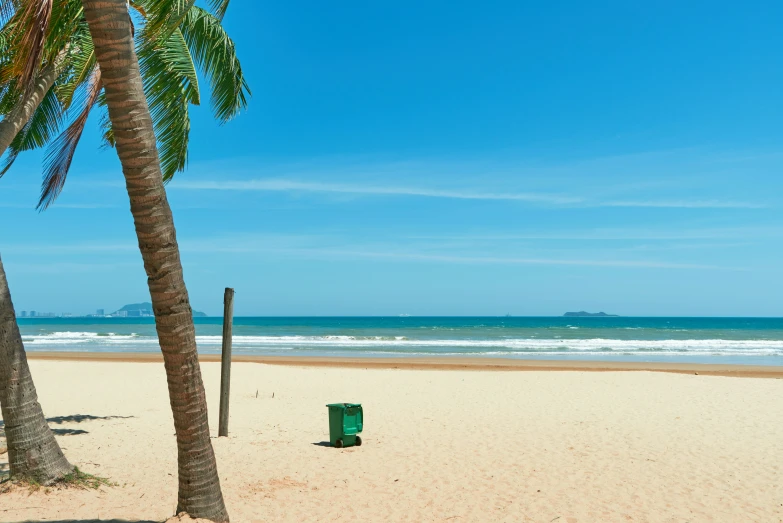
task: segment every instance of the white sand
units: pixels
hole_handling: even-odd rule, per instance
[[[307,368],[238,363],[233,368],[230,438],[213,439],[228,509],[233,521],[449,521],[453,522],[522,521],[549,522],[678,521],[783,521],[783,380],[627,372],[365,370],[352,368]],[[86,431],[58,437],[69,459],[83,470],[110,478],[120,486],[94,491],[9,492],[0,496],[0,521],[123,519],[131,521],[162,521],[173,514],[176,502],[176,450],[163,366],[156,363],[30,361],[45,413],[51,418],[78,415],[99,417],[50,424],[59,431]],[[326,402],[361,401],[365,409],[364,446],[339,450],[317,444],[328,439]],[[217,433],[219,364],[204,363],[212,432]],[[0,455],[0,470],[7,470],[7,455]]]

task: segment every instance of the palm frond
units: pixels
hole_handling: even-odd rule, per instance
[[[130,0],[128,2],[129,7],[136,11],[142,18],[146,19],[148,16],[145,8],[144,7],[142,2]]]
[[[36,208],[40,210],[45,210],[54,202],[61,192],[64,185],[76,150],[91,110],[95,104],[102,89],[100,69],[95,67],[88,83],[83,87],[83,95],[80,100],[81,106],[75,117],[69,125],[52,143],[46,153],[44,173],[44,179],[42,183],[40,199]]]
[[[101,112],[99,122],[99,128],[102,133],[102,141],[101,148],[115,148],[116,143],[110,118],[109,117],[105,96],[105,92],[102,91],[98,98],[97,105],[101,108]]]
[[[220,20],[222,21],[228,8],[229,0],[209,0],[209,4],[213,14]]]
[[[28,122],[14,138],[8,148],[5,159],[0,167],[0,176],[4,175],[10,168],[20,153],[44,146],[58,130],[62,120],[63,109],[54,91],[50,90],[46,93],[38,107]]]
[[[21,13],[17,12],[0,28],[0,83],[5,84],[13,83],[17,85],[17,79],[21,65],[17,57],[19,50],[18,44]]]
[[[47,50],[46,60],[53,60],[65,48],[69,57],[74,53],[80,53],[79,45],[85,37],[89,38],[89,28],[84,17],[82,2],[73,0],[60,0],[54,3],[46,44]]]
[[[20,27],[17,28],[17,34],[19,51],[20,69],[18,83],[22,91],[32,90],[35,77],[40,65],[42,56],[45,50],[46,38],[52,13],[53,0],[38,0],[26,2],[22,11]]]
[[[0,48],[6,53],[10,47],[12,41],[13,31],[14,24],[10,22],[13,17],[12,16],[5,20],[0,23]],[[7,58],[4,53],[0,58],[1,59],[5,59]]]
[[[153,119],[153,125],[157,141],[161,167],[164,182],[168,181],[179,171],[184,170],[187,162],[190,125],[188,107],[189,103],[186,96],[179,92],[175,86],[166,90],[150,100],[150,112]]]
[[[19,2],[19,8],[0,30],[0,85],[14,83],[19,91],[27,93],[34,87],[40,69],[46,65],[53,63],[59,68],[66,64],[68,60],[67,51],[73,49],[76,36],[80,33],[89,32],[83,16],[83,9],[80,2],[73,0],[64,0],[56,2],[52,0],[28,0]]]
[[[165,41],[177,28],[190,10],[195,5],[195,0],[136,0],[135,5],[146,13],[146,25],[144,29],[144,37],[141,39],[143,44],[153,44],[159,41]]]
[[[0,0],[0,25],[5,26],[17,11],[20,3],[19,0]]]
[[[176,29],[166,41],[163,45],[156,49],[156,53],[160,60],[160,64],[164,66],[167,72],[177,78],[183,89],[190,103],[196,105],[200,105],[200,97],[198,77],[196,68],[186,42],[180,30]]]
[[[239,59],[237,58],[234,43],[223,28],[219,19],[205,10],[198,7],[192,7],[180,26],[182,33],[195,62],[204,75],[209,79],[211,90],[211,103],[215,117],[222,123],[227,122],[247,106],[250,89],[244,77]]]
[[[96,66],[96,57],[92,40],[88,31],[79,31],[73,38],[69,50],[67,63],[55,87],[59,97],[66,109],[70,106],[77,88],[87,80]]]
[[[186,164],[190,125],[188,105],[199,103],[199,95],[197,73],[189,51],[181,32],[177,29],[166,40],[155,45],[142,47],[138,52],[140,68],[157,141],[164,181],[168,181],[178,171],[183,170]]]
[[[15,105],[18,99],[19,95],[18,91],[12,83],[6,83],[4,84],[0,84],[0,114],[7,115]]]

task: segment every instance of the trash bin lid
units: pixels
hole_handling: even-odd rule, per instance
[[[331,404],[327,404],[326,407],[348,408],[357,407],[361,407],[361,404],[355,403],[335,403]]]

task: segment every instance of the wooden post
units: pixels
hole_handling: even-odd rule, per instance
[[[234,289],[226,287],[224,297],[224,309],[222,341],[221,379],[219,419],[219,430],[218,435],[228,437],[229,406],[230,382],[232,343],[233,309]]]

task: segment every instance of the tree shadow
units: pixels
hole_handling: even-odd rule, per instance
[[[62,424],[63,423],[81,423],[86,421],[99,420],[126,419],[134,418],[136,416],[97,416],[86,414],[74,414],[76,415],[61,416],[45,418],[48,423]],[[4,421],[0,419],[0,433],[4,432]]]
[[[51,417],[46,419],[49,424],[78,423],[82,423],[87,421],[100,420],[127,419],[135,417],[133,416],[97,416],[86,414],[76,414],[74,415]],[[52,428],[52,432],[56,435],[64,436],[69,435],[77,435],[90,433],[88,431],[79,429],[64,429]],[[4,426],[4,421],[0,419],[0,437],[5,437]]]
[[[77,520],[73,519],[67,520],[25,520],[19,523],[161,523],[160,521],[148,520],[134,520],[106,519],[81,519]]]
[[[77,429],[51,429],[52,433],[56,435],[63,436],[70,436],[75,435],[88,434],[89,432],[85,430]]]
[[[99,420],[124,419],[134,418],[134,416],[96,416],[84,414],[77,414],[73,415],[53,417],[47,418],[47,422],[56,424],[69,423],[81,423],[86,421]]]

